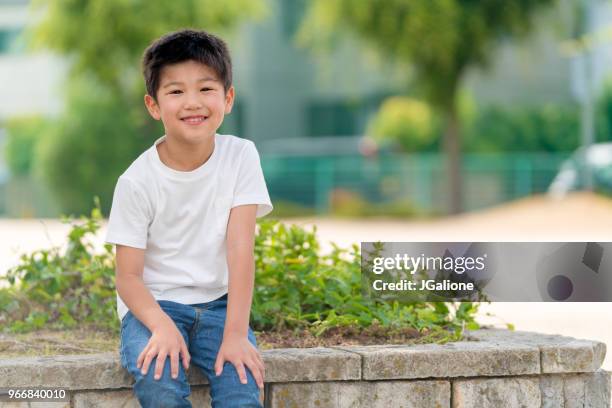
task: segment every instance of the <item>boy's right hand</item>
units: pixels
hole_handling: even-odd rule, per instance
[[[171,375],[175,380],[178,376],[179,366],[179,353],[182,357],[183,369],[188,370],[189,366],[190,356],[186,344],[182,335],[172,320],[166,315],[153,329],[151,338],[139,356],[136,363],[144,376],[147,373],[152,360],[157,357],[154,377],[157,381],[161,377],[167,355],[170,357],[171,371]]]

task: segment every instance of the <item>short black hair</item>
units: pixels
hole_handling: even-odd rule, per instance
[[[160,85],[160,73],[164,66],[191,60],[199,62],[213,69],[222,83],[227,93],[232,84],[232,67],[230,54],[226,43],[218,37],[201,30],[183,29],[165,35],[156,40],[148,46],[143,55],[142,62],[142,67],[147,93],[155,99]]]

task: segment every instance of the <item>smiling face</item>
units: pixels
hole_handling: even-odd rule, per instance
[[[226,92],[222,83],[213,69],[196,61],[191,60],[164,66],[160,73],[159,89],[157,91],[157,101],[149,95],[145,95],[145,104],[149,112],[154,119],[162,121],[166,132],[166,136],[184,144],[198,144],[206,140],[212,139],[217,130],[221,125],[225,114],[231,113],[234,96],[234,90],[232,86]]]

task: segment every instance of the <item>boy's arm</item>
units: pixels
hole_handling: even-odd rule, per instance
[[[144,250],[127,246],[116,245],[116,286],[119,296],[137,319],[141,322],[151,331],[152,335],[147,344],[137,359],[137,366],[142,369],[142,373],[146,374],[152,359],[158,356],[155,371],[155,378],[160,379],[166,357],[170,356],[171,374],[175,379],[178,375],[178,368],[179,354],[181,355],[184,368],[188,369],[190,356],[184,340],[173,321],[161,308],[145,285],[142,278],[144,269]]]
[[[254,282],[254,241],[257,205],[241,205],[231,209],[227,230],[227,260],[229,272],[228,291],[228,303],[226,320],[222,344],[219,351],[215,365],[215,371],[218,376],[221,372],[225,361],[231,362],[236,368],[242,383],[247,381],[245,366],[249,368],[259,387],[263,389],[264,367],[263,361],[256,348],[249,342],[247,337]]]

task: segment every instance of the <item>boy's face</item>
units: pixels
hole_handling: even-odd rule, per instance
[[[145,95],[145,104],[149,112],[154,119],[162,121],[167,136],[188,144],[198,144],[205,140],[212,138],[222,123],[224,115],[231,112],[234,96],[234,90],[232,86],[226,93],[223,85],[212,68],[198,62],[191,60],[164,66],[160,73],[160,83],[157,93],[157,103],[149,94]]]

